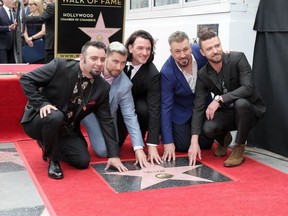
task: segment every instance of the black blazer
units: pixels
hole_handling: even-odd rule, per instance
[[[48,50],[54,50],[54,41],[55,23],[55,3],[49,3],[51,4],[47,4],[47,8],[46,9],[41,15],[37,16],[26,16],[26,22],[29,23],[45,23],[46,34],[45,35],[45,49]]]
[[[15,35],[15,31],[9,31],[9,26],[12,24],[9,18],[9,16],[4,8],[5,7],[0,7],[0,50],[9,50],[13,48],[14,39]],[[14,16],[15,18],[15,14],[14,12]]]
[[[79,61],[75,60],[60,59],[56,58],[49,63],[28,73],[22,75],[20,79],[21,84],[28,101],[22,118],[21,123],[29,122],[39,112],[40,108],[48,104],[51,104],[55,106],[64,113],[66,113],[68,107],[68,103],[78,78],[78,74],[80,70]],[[110,85],[100,76],[95,78],[91,88],[90,98],[88,92],[84,95],[84,101],[87,101],[86,109],[81,109],[75,120],[76,129],[80,130],[80,121],[86,116],[92,112],[97,116],[107,145],[108,157],[119,157],[119,146],[116,139],[116,135],[112,117],[110,112],[109,97]]]
[[[201,130],[203,122],[205,118],[206,100],[207,95],[210,91],[215,95],[221,95],[226,104],[229,104],[240,98],[245,98],[252,103],[257,117],[261,117],[264,113],[266,109],[265,105],[262,99],[260,93],[256,89],[253,83],[252,72],[251,67],[245,56],[243,52],[231,52],[228,54],[223,53],[223,60],[222,71],[224,79],[225,86],[228,91],[227,95],[222,93],[222,88],[221,83],[214,69],[213,69],[208,62],[203,68],[201,68],[198,72],[195,94],[193,113],[192,122],[192,134],[201,134]]]
[[[160,85],[160,74],[159,72],[153,63],[147,63],[142,65],[135,75],[131,80],[133,84],[132,91],[133,97],[136,104],[138,100],[146,100],[148,108],[149,123],[148,128],[148,134],[147,141],[148,143],[157,144],[159,143],[160,129],[160,107],[161,101],[160,96],[161,98]]]

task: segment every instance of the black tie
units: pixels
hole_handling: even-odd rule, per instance
[[[11,9],[9,9],[9,14],[10,12],[9,16],[10,14],[10,20],[12,24],[13,22],[13,17]]]
[[[128,72],[127,70],[126,74],[129,79],[131,79],[131,73],[134,67],[132,65],[130,65],[126,67],[129,67]]]

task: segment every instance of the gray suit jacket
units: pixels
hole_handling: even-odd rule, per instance
[[[256,89],[253,83],[252,70],[250,65],[245,56],[243,52],[231,52],[228,54],[223,53],[223,60],[222,71],[226,88],[228,91],[227,95],[222,93],[222,88],[221,83],[216,73],[208,62],[203,68],[199,70],[197,80],[196,86],[193,112],[192,123],[192,134],[201,134],[201,129],[205,118],[206,100],[207,95],[210,91],[215,95],[221,95],[223,99],[227,105],[232,103],[236,100],[240,98],[245,98],[252,103],[257,117],[261,117],[264,113],[266,109],[265,105],[259,93]]]
[[[134,102],[131,90],[132,86],[131,82],[123,71],[119,76],[114,79],[109,92],[109,98],[111,114],[114,120],[115,129],[117,126],[117,111],[120,106],[123,117],[127,128],[131,138],[133,147],[138,146],[144,146],[143,139],[141,133],[139,124],[137,119],[137,115],[135,113]],[[102,137],[101,127],[100,129],[99,124],[94,122],[90,124],[84,121],[84,125],[88,133],[91,143],[101,145],[98,143],[104,140],[99,138]],[[89,135],[90,131],[95,134],[95,136]],[[91,140],[94,136],[97,140]],[[98,121],[97,115],[95,120]],[[117,128],[116,133],[118,132]],[[117,136],[118,138],[118,133]]]

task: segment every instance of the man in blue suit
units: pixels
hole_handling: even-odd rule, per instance
[[[118,132],[117,124],[117,111],[120,106],[124,120],[132,141],[133,148],[135,152],[136,162],[135,164],[140,164],[141,168],[145,167],[149,167],[150,164],[147,161],[147,157],[143,149],[144,145],[136,113],[135,115],[135,110],[133,98],[131,90],[132,86],[131,82],[124,72],[122,72],[126,64],[128,53],[126,47],[122,44],[118,42],[113,42],[109,44],[106,53],[106,58],[105,63],[104,70],[101,75],[111,86],[109,94],[109,98],[111,114],[114,120],[114,124],[117,132]],[[105,141],[96,115],[92,113],[84,118],[81,123],[83,124],[88,134],[92,148],[99,157],[107,157],[107,149]],[[124,141],[118,145],[122,146]],[[119,141],[118,133],[117,134],[118,143]]]
[[[196,43],[191,46],[187,33],[180,31],[176,31],[169,36],[168,43],[169,41],[171,55],[164,64],[160,72],[161,76],[161,128],[162,142],[164,145],[164,149],[163,160],[175,160],[175,150],[178,152],[187,152],[189,148],[191,140],[191,124],[194,95],[197,75],[198,70],[207,63],[207,59],[202,56],[199,50],[199,47]],[[213,143],[213,139],[209,139],[203,136],[200,138],[200,145],[202,149],[210,149]],[[207,100],[211,100],[211,96]]]
[[[15,32],[17,25],[16,21],[15,20],[15,12],[14,14],[13,9],[15,6],[15,2],[12,0],[3,0],[3,5],[0,9],[0,64],[3,63],[15,63],[14,51],[15,41]]]

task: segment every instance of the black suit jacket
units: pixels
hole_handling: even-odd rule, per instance
[[[260,94],[256,89],[253,83],[252,72],[251,67],[245,56],[243,52],[231,52],[228,54],[223,53],[223,60],[222,71],[225,85],[228,91],[227,95],[222,93],[222,88],[221,83],[215,71],[208,62],[203,68],[201,68],[198,72],[195,94],[193,113],[192,122],[192,134],[201,134],[201,130],[203,122],[205,118],[206,102],[207,93],[211,92],[215,95],[221,95],[224,101],[227,105],[232,103],[236,100],[240,98],[245,98],[252,103],[256,116],[260,117],[265,113],[266,108]]]
[[[15,36],[15,31],[9,31],[9,26],[12,24],[9,18],[9,16],[3,7],[0,7],[0,50],[8,50],[13,49],[14,38]],[[15,18],[15,14],[14,12],[14,16]]]
[[[160,127],[160,106],[161,102],[160,95],[161,97],[160,84],[160,74],[159,72],[153,63],[147,63],[142,65],[135,75],[131,80],[133,84],[132,91],[133,97],[136,104],[138,100],[146,100],[148,108],[149,123],[148,128],[148,134],[147,141],[148,143],[157,144],[159,143]]]
[[[56,58],[49,63],[28,73],[22,75],[20,79],[21,84],[28,101],[22,118],[21,123],[29,122],[39,112],[40,108],[48,104],[51,104],[55,106],[65,114],[67,110],[69,101],[78,78],[78,74],[80,70],[79,61],[75,60],[60,59]],[[99,75],[94,81],[91,88],[91,93],[85,92],[84,101],[87,101],[86,109],[81,109],[75,120],[76,129],[80,132],[80,121],[86,116],[92,112],[97,116],[107,145],[108,157],[119,157],[119,146],[116,139],[116,135],[112,117],[111,116],[109,102],[109,97],[110,85]]]
[[[41,15],[37,16],[26,16],[26,22],[29,23],[45,23],[46,34],[45,35],[45,49],[48,50],[54,50],[54,41],[55,23],[55,3],[49,3],[51,4],[47,4],[47,8],[46,9]]]

